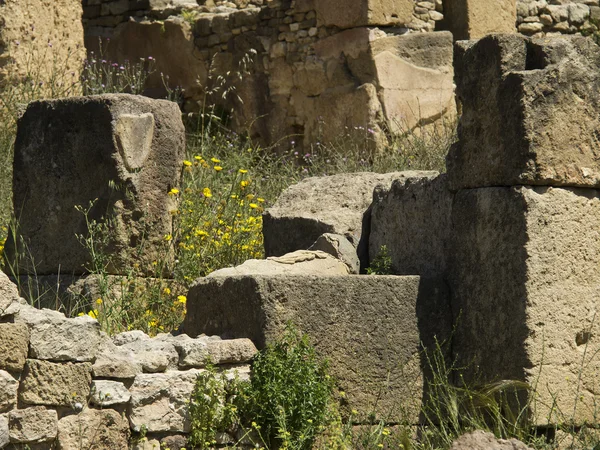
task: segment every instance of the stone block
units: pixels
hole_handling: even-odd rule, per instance
[[[600,325],[597,315],[597,306],[600,301],[600,243],[597,224],[600,217],[600,190],[521,186],[517,187],[494,187],[459,191],[455,197],[452,213],[452,240],[449,253],[450,287],[453,296],[452,309],[456,319],[453,347],[458,367],[466,367],[465,379],[485,383],[500,380],[518,380],[528,382],[534,390],[533,419],[539,425],[570,423],[580,425],[595,421],[597,406],[596,398],[600,383]]]
[[[107,380],[93,380],[91,387],[91,402],[100,407],[124,404],[130,400],[131,394],[124,384],[120,382]]]
[[[293,251],[308,248],[324,233],[343,234],[356,248],[359,244],[363,230],[363,219],[372,201],[373,190],[378,184],[389,185],[394,180],[426,175],[427,172],[410,171],[406,172],[385,174],[365,173],[342,174],[325,177],[308,178],[284,191],[273,206],[266,211],[263,217],[263,231],[266,256],[280,256]]]
[[[414,4],[413,0],[346,0],[342,7],[338,0],[317,0],[315,6],[319,26],[333,26],[344,29],[349,28],[372,26],[397,26],[407,24],[413,19],[412,14],[413,14]]]
[[[16,372],[20,372],[23,368],[29,351],[29,330],[26,324],[10,323],[0,323],[0,369]]]
[[[256,348],[252,341],[248,339],[234,339],[228,340],[199,338],[183,341],[175,344],[180,357],[179,363],[179,367],[184,368],[204,368],[209,361],[213,364],[217,365],[228,364],[242,364],[249,363],[257,352]]]
[[[86,54],[83,37],[82,12],[82,5],[80,0],[57,0],[49,3],[43,0],[25,0],[17,2],[3,2],[0,6],[0,17],[2,17],[2,25],[0,29],[0,40],[3,44],[0,53],[0,86],[4,86],[7,82],[22,82],[26,75],[31,75],[33,63],[37,75],[41,81],[49,81],[51,76],[58,77],[57,81],[61,81],[67,85],[78,81]],[[78,88],[74,88],[71,94],[76,96]],[[60,68],[57,74],[57,64]],[[40,92],[44,92],[43,85]]]
[[[516,33],[517,9],[517,0],[443,0],[444,14],[448,27],[453,33],[455,40],[477,39],[493,33]]]
[[[14,303],[19,303],[20,299],[17,287],[8,277],[4,272],[0,271],[0,317],[4,316],[7,309]]]
[[[452,146],[447,158],[449,182],[451,190],[489,186],[539,185],[600,187],[600,166],[597,155],[600,150],[600,118],[597,113],[600,108],[600,97],[597,86],[600,82],[600,50],[593,40],[578,36],[539,39],[532,39],[517,35],[492,35],[477,41],[461,42],[456,45],[455,60],[457,91],[463,110],[458,129],[458,142]]]
[[[369,257],[372,262],[380,253],[382,246],[386,246],[388,254],[391,258],[393,274],[402,275],[418,275],[428,278],[444,277],[447,269],[447,243],[450,235],[451,213],[453,196],[448,189],[446,175],[430,175],[419,178],[400,179],[392,183],[391,187],[381,187],[375,190],[371,214],[369,241]]]
[[[322,251],[331,255],[335,258],[343,262],[347,267],[350,274],[358,274],[360,271],[360,261],[358,257],[357,251],[353,244],[344,236],[338,234],[326,233],[318,238],[309,249],[312,251]]]
[[[19,122],[15,148],[14,179],[14,205],[19,214],[17,232],[23,236],[27,251],[11,240],[6,245],[6,256],[18,273],[57,274],[84,274],[91,261],[88,249],[84,248],[77,236],[89,236],[86,220],[107,224],[108,231],[107,242],[101,250],[111,255],[107,271],[114,274],[127,273],[137,262],[142,273],[152,273],[152,261],[169,257],[161,244],[165,235],[172,233],[172,216],[170,212],[176,206],[168,191],[179,184],[185,137],[181,114],[175,103],[124,94],[107,95],[31,102]],[[78,206],[87,211],[87,215],[77,210]],[[138,252],[142,243],[145,251]],[[41,227],[40,217],[45,217]]]
[[[86,404],[90,392],[91,376],[91,363],[58,363],[29,359],[26,363],[24,372],[21,380],[20,401],[29,405],[38,405],[71,407],[76,403]]]
[[[126,450],[129,448],[129,439],[130,433],[128,421],[116,411],[110,409],[98,410],[87,408],[80,413],[64,417],[58,421],[58,443],[61,450],[78,450],[83,448],[96,449],[103,449]]]
[[[0,370],[0,413],[9,411],[16,406],[17,400],[17,391],[19,386],[19,382],[10,374],[4,370]]]
[[[183,328],[190,335],[201,333],[220,335],[225,338],[250,338],[260,349],[278,337],[288,321],[292,321],[300,330],[308,334],[319,354],[329,360],[331,373],[347,396],[348,406],[365,414],[385,412],[388,420],[402,409],[407,413],[403,419],[416,422],[423,394],[422,345],[431,346],[436,335],[442,341],[450,330],[450,316],[445,291],[438,285],[423,283],[419,277],[369,276],[296,276],[251,276],[200,278],[190,290],[187,303],[188,311]]]
[[[143,425],[149,433],[158,432],[189,432],[190,427],[189,418],[187,414],[187,405],[195,385],[196,379],[201,370],[191,369],[187,371],[172,371],[164,373],[148,374],[141,374],[137,375],[133,384],[130,389],[131,395],[128,415],[132,430],[139,432]]]
[[[58,419],[57,412],[53,410],[48,410],[41,406],[15,410],[11,411],[8,415],[10,443],[17,443],[29,444],[48,443],[54,440],[57,435],[57,427]]]

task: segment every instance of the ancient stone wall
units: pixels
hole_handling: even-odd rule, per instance
[[[186,335],[175,336],[163,334],[152,339],[139,330],[123,333],[110,338],[102,332],[97,321],[88,316],[69,319],[57,311],[35,309],[19,299],[16,287],[0,272],[0,449],[12,444],[40,448],[76,449],[89,447],[122,450],[130,448],[130,440],[136,449],[170,448],[184,448],[190,428],[188,404],[198,375],[203,372],[207,358],[233,377],[237,373],[242,380],[249,376],[249,362],[257,350],[249,339],[222,340],[217,337],[202,336],[194,339]],[[225,434],[219,435],[219,444],[235,443],[240,438]],[[134,439],[145,429],[145,440],[135,444]]]
[[[578,33],[589,34],[597,30],[600,19],[600,0],[571,1],[571,2],[559,0],[517,0],[517,28],[519,32],[528,35],[571,34]]]

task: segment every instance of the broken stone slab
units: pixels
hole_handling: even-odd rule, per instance
[[[516,33],[517,11],[517,0],[443,0],[443,5],[444,15],[454,36],[455,40],[478,39],[493,33]]]
[[[8,413],[9,431],[10,443],[34,444],[52,442],[56,437],[58,420],[57,411],[46,409],[42,406],[36,406],[23,409],[16,409]]]
[[[338,234],[326,233],[318,238],[309,249],[312,251],[321,251],[326,253],[343,262],[347,266],[349,274],[358,274],[360,271],[360,261],[358,257],[357,250],[351,242],[344,236]]]
[[[130,400],[131,396],[129,391],[122,382],[106,380],[93,380],[91,387],[91,402],[96,405],[101,407],[117,405],[126,403]]]
[[[316,4],[317,23],[321,26],[343,28],[349,28],[373,26],[396,26],[405,25],[413,20],[414,1],[410,0],[348,0],[341,9],[339,3],[335,0],[318,0]]]
[[[534,450],[522,442],[516,439],[497,439],[493,433],[480,430],[478,430],[461,435],[452,443],[450,450]]]
[[[243,339],[220,340],[198,338],[174,344],[179,354],[179,368],[204,368],[208,362],[216,365],[227,364],[242,364],[249,363],[257,352],[257,350],[253,342],[248,339]]]
[[[372,263],[381,253],[384,245],[391,260],[393,274],[402,275],[419,275],[427,278],[444,277],[447,269],[447,244],[450,233],[451,215],[453,195],[449,191],[446,175],[430,175],[419,178],[401,179],[394,181],[389,188],[382,187],[375,189],[371,214],[371,224],[369,238],[369,259]]]
[[[248,260],[240,265],[235,267],[221,269],[207,275],[213,277],[220,277],[259,274],[270,275],[309,274],[319,274],[342,275],[348,274],[349,270],[345,263],[327,253],[320,251],[299,250],[277,257],[270,257],[264,260]]]
[[[14,378],[11,374],[3,370],[0,370],[0,413],[9,411],[15,407],[17,402],[17,392],[19,385],[18,380]]]
[[[446,294],[442,287],[431,284],[427,285],[417,276],[400,277],[388,276],[308,276],[258,276],[208,277],[198,279],[189,292],[187,303],[188,311],[182,329],[191,336],[200,333],[220,335],[224,338],[250,338],[260,349],[278,337],[290,320],[302,331],[308,334],[320,355],[329,360],[331,372],[347,395],[348,406],[366,414],[384,412],[392,415],[402,409],[410,413],[403,418],[417,424],[423,386],[421,343],[431,346],[436,335],[442,341],[450,330],[450,318]]]
[[[116,411],[111,409],[98,410],[89,408],[85,408],[81,413],[61,418],[58,422],[58,429],[57,438],[60,449],[69,450],[78,450],[84,448],[90,448],[124,450],[129,449],[129,439],[130,433],[128,420]]]
[[[570,423],[575,425],[593,422],[596,409],[597,387],[600,383],[600,343],[597,338],[600,334],[597,307],[600,301],[600,242],[596,225],[600,219],[600,190],[541,187],[493,187],[459,191],[455,197],[452,213],[452,238],[448,261],[450,290],[453,294],[452,307],[456,322],[453,338],[453,350],[457,367],[464,367],[464,379],[483,384],[500,380],[516,380],[528,382],[533,389],[532,420],[539,425]]]
[[[18,323],[0,323],[0,369],[16,372],[22,371],[26,361],[29,349],[29,330],[26,324]]]
[[[87,273],[91,261],[89,252],[76,236],[88,237],[87,222],[95,221],[107,225],[108,241],[102,251],[111,255],[106,271],[111,274],[127,273],[133,267],[138,267],[141,275],[154,275],[152,261],[174,257],[164,249],[164,236],[172,233],[172,210],[176,209],[175,198],[169,194],[170,189],[179,185],[184,149],[185,135],[180,111],[176,103],[125,94],[107,95],[36,101],[29,104],[25,113],[19,121],[15,149],[14,176],[14,209],[20,211],[17,234],[22,236],[27,249],[9,239],[6,244],[5,255],[17,274],[35,273],[41,275],[64,273],[77,275]],[[40,227],[39,217],[44,217],[44,226]],[[80,157],[84,149],[86,158]]]
[[[91,376],[91,366],[90,362],[80,363],[56,363],[32,359],[28,359],[21,378],[20,401],[28,405],[39,405],[73,407],[75,403],[86,404],[90,392]]]
[[[518,35],[492,35],[477,41],[460,42],[456,44],[455,61],[457,92],[463,110],[458,129],[458,142],[451,147],[447,160],[449,183],[452,190],[490,186],[538,185],[600,187],[600,165],[597,158],[600,147],[598,132],[600,128],[600,96],[598,88],[600,81],[600,49],[592,40],[579,36],[533,39]]]
[[[358,247],[361,238],[364,216],[372,201],[373,189],[379,184],[390,185],[393,180],[427,175],[429,172],[408,171],[384,174],[368,173],[339,174],[334,176],[308,178],[284,191],[273,206],[267,210],[263,216],[263,229],[265,252],[267,256],[281,256],[296,250],[307,249],[324,233],[332,233],[346,236],[353,245]]]

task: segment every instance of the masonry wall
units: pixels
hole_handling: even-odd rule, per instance
[[[517,0],[517,29],[521,34],[540,36],[558,34],[573,34],[577,33],[590,34],[597,30],[600,19],[600,0],[589,0],[574,2],[567,2],[560,0]]]

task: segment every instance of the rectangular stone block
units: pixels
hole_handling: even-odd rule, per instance
[[[489,186],[538,185],[600,187],[600,164],[597,156],[600,151],[600,92],[597,87],[600,82],[600,50],[593,40],[578,36],[541,39],[532,39],[517,35],[493,35],[480,40],[457,43],[455,50],[455,71],[458,97],[462,103],[463,111],[458,130],[458,142],[452,147],[446,159],[451,190]]]
[[[456,40],[477,39],[493,33],[516,33],[517,7],[517,0],[444,0],[443,4],[446,21]]]
[[[164,236],[172,233],[172,210],[177,208],[169,189],[179,185],[184,150],[185,134],[180,111],[176,103],[125,94],[97,96],[31,102],[19,122],[15,148],[14,175],[14,205],[18,222],[17,233],[23,237],[23,246],[10,240],[6,246],[6,257],[18,273],[55,274],[81,274],[86,272],[91,261],[90,252],[77,236],[89,237],[88,223],[94,222],[106,224],[104,240],[99,231],[94,235],[96,250],[110,257],[106,270],[113,274],[127,273],[137,263],[141,273],[153,274],[152,261],[173,257],[165,249]]]
[[[28,355],[30,334],[28,326],[22,323],[0,323],[0,369],[16,372],[20,372],[23,368]]]
[[[466,379],[484,383],[507,379],[527,381],[534,388],[533,419],[537,424],[592,423],[596,420],[598,390],[600,386],[600,318],[597,314],[600,301],[600,241],[597,223],[600,219],[600,190],[570,189],[547,187],[495,187],[460,191],[455,198],[452,214],[452,241],[450,255],[450,287],[452,294],[452,309],[456,319],[453,347],[458,367],[466,366]]]
[[[336,0],[317,0],[316,7],[317,19],[319,26],[334,26],[340,28],[350,28],[372,26],[395,26],[408,24],[413,18],[414,0],[345,0],[343,4]]]
[[[424,381],[422,351],[432,345],[436,336],[441,340],[448,336],[450,325],[450,315],[444,290],[439,286],[424,282],[417,276],[398,277],[392,276],[299,276],[257,276],[215,277],[199,279],[189,292],[184,330],[190,335],[202,333],[217,334],[227,338],[250,337],[260,349],[278,337],[288,321],[292,321],[300,330],[308,334],[319,354],[329,360],[331,373],[347,396],[349,409],[356,409],[364,416],[373,413],[384,415],[388,420],[392,418],[417,423],[423,394]]]
[[[58,416],[56,411],[52,410],[48,410],[41,406],[15,410],[11,411],[8,415],[9,437],[11,443],[20,444],[18,443],[33,444],[46,443],[51,447],[51,441],[55,440],[58,430]]]
[[[393,273],[400,275],[418,275],[428,278],[439,278],[445,276],[447,268],[447,244],[450,233],[451,216],[453,196],[448,189],[446,175],[431,175],[418,178],[398,179],[393,182],[390,188],[379,187],[374,193],[371,214],[369,241],[369,258],[371,262],[379,255],[384,245],[392,262]]]

